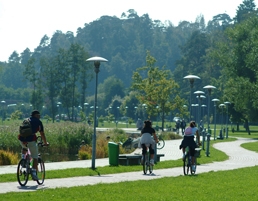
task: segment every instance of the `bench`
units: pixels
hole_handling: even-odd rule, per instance
[[[141,161],[142,155],[138,154],[120,154],[119,157],[119,165],[126,165],[124,166],[133,165],[139,165]],[[157,154],[157,160],[155,161],[160,162],[160,157],[164,157],[166,155],[162,154]]]

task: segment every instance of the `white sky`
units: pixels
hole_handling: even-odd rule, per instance
[[[104,15],[120,17],[123,12],[126,12],[130,9],[134,9],[140,17],[147,13],[152,20],[159,20],[163,22],[167,20],[171,21],[176,27],[180,21],[186,20],[193,23],[198,15],[204,15],[206,23],[214,16],[226,12],[232,18],[235,16],[237,8],[244,0],[156,0],[0,0],[0,61],[7,61],[13,51],[20,53],[28,47],[32,51],[38,46],[42,37],[46,34],[51,38],[56,30],[60,30],[64,33],[71,30],[76,36],[76,31],[78,27],[84,27],[84,23],[89,23],[99,18]],[[258,6],[258,0],[255,0],[256,6]]]

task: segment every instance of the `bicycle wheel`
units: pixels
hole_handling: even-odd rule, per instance
[[[40,186],[41,185],[44,183],[45,175],[45,170],[44,161],[40,158],[38,158],[37,174],[38,178],[37,182]]]
[[[142,163],[143,167],[143,170],[144,174],[147,174],[147,170],[148,166],[147,159],[146,161],[147,156],[145,155],[143,158],[143,165]]]
[[[150,162],[149,162],[149,173],[152,174],[153,171],[153,165],[150,164]],[[150,160],[149,160],[150,161]]]
[[[159,142],[157,144],[157,149],[162,149],[165,145],[165,141],[163,139],[159,139]]]
[[[185,156],[184,160],[183,161],[183,167],[184,175],[188,175],[191,170],[191,160],[189,156],[189,154],[188,152]]]
[[[25,159],[21,159],[18,164],[17,169],[17,178],[18,182],[21,186],[25,186],[27,184],[29,177],[29,163],[28,165]]]

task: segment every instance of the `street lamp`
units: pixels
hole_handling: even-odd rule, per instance
[[[119,111],[120,107],[118,105],[117,110],[117,123],[119,119]]]
[[[197,112],[198,108],[197,110],[195,108],[194,117],[195,118],[199,118],[197,117],[196,117],[198,113],[198,110]],[[200,105],[196,104],[192,104],[191,107],[198,107]]]
[[[214,141],[216,138],[216,102],[219,102],[219,99],[212,99],[212,100],[214,103]]]
[[[219,107],[222,108],[222,120],[221,125],[220,138],[224,138],[223,131],[223,109],[225,106],[225,104],[220,104]]]
[[[100,57],[92,57],[88,59],[87,58],[86,62],[94,62],[95,69],[94,69],[96,74],[95,91],[95,95],[94,112],[94,130],[92,138],[92,169],[95,169],[96,149],[96,125],[97,117],[96,113],[97,101],[97,91],[98,79],[98,75],[101,61],[102,62],[106,62],[109,61],[104,58]]]
[[[146,104],[142,104],[143,108],[143,117],[144,121],[146,119],[145,115],[146,117]]]
[[[128,121],[127,112],[128,106],[125,106],[126,112],[126,125],[128,129]]]
[[[85,123],[87,120],[87,111],[89,104],[90,103],[84,103],[85,109]]]
[[[193,75],[188,75],[184,77],[184,79],[188,79],[190,84],[190,103],[189,101],[190,105],[189,103],[190,106],[193,104],[191,104],[192,100],[192,94],[193,86],[195,79],[200,79],[200,77]],[[189,123],[191,120],[192,108],[191,107],[189,109],[190,109],[190,113],[189,116],[190,114],[189,119]]]
[[[198,116],[197,121],[199,122],[198,125],[198,129],[200,132],[200,113],[201,99],[201,95],[205,94],[204,93],[203,91],[197,91],[193,93],[196,94],[198,99]]]
[[[201,122],[203,116],[202,115],[202,108],[201,110],[202,107],[206,107],[206,105],[204,106],[205,105],[201,105],[203,100],[207,97],[203,95],[200,95],[200,107],[201,107],[200,110],[200,124]],[[204,112],[203,113],[204,115]],[[202,125],[200,125],[200,126],[201,126]]]
[[[205,115],[205,108],[208,107],[204,104],[201,105],[202,111],[201,116],[204,117]]]
[[[61,102],[57,102],[58,111],[59,117],[59,123],[61,120],[61,113],[60,115],[61,108],[60,108],[62,103]]]
[[[134,107],[135,111],[135,123],[137,120],[137,108],[139,107],[136,106]]]
[[[5,113],[5,106],[6,102],[3,100],[2,102],[1,100],[2,110],[2,122],[3,124]]]
[[[210,125],[209,127],[210,121],[210,102],[211,90],[216,88],[217,87],[210,85],[206,85],[208,86],[204,86],[203,88],[208,90],[208,118],[207,122],[208,126],[207,125],[208,133],[210,133]]]
[[[227,109],[226,122],[226,138],[228,138],[228,105],[231,104],[231,103],[227,101],[228,102],[224,102],[225,106],[226,104]]]

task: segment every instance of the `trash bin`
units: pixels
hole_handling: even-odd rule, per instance
[[[118,166],[119,160],[119,145],[116,143],[112,142],[108,142],[108,150],[109,160],[109,164],[114,166]]]

